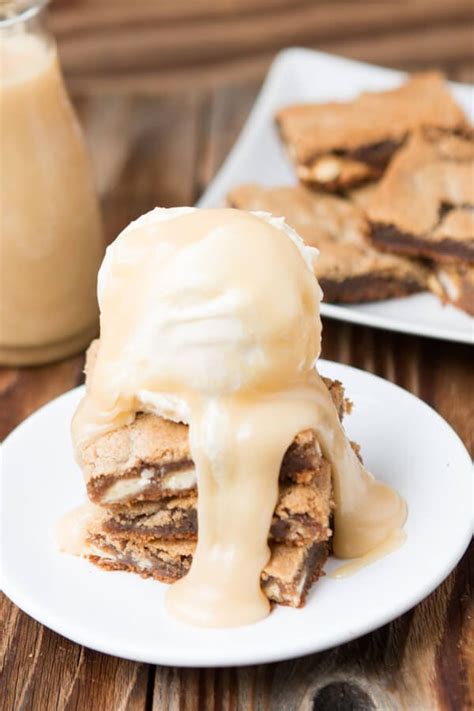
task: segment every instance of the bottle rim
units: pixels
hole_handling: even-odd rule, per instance
[[[19,22],[24,22],[31,19],[41,12],[46,5],[48,4],[49,0],[0,0],[0,29],[13,26]]]

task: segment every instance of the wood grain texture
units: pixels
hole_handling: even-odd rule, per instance
[[[362,0],[358,3],[292,0],[164,0],[159,3],[149,0],[58,0],[52,13],[68,76],[93,155],[109,241],[132,219],[156,205],[192,204],[216,172],[235,139],[259,89],[261,77],[276,49],[292,41],[411,69],[436,64],[458,80],[473,79],[467,25],[470,3],[420,0],[416,2],[378,3]],[[4,631],[1,644],[2,670],[2,709],[51,711],[67,709],[217,711],[314,709],[318,711],[383,710],[458,711],[474,707],[474,611],[472,601],[473,548],[443,584],[412,611],[371,634],[330,651],[283,663],[233,669],[177,669],[136,664],[87,650],[42,627],[4,598],[1,603]],[[474,378],[469,347],[324,320],[323,357],[358,366],[398,384],[425,400],[446,418],[474,454],[472,425]],[[83,356],[79,355],[57,364],[36,368],[0,370],[0,433],[1,438],[39,406],[82,381]]]
[[[211,87],[263,76],[274,54],[283,47],[291,45],[307,46],[367,61],[409,69],[430,65],[468,66],[473,57],[472,30],[472,3],[467,0],[419,0],[377,3],[372,0],[337,2],[306,0],[251,0],[156,2],[141,0],[133,2],[103,0],[66,2],[60,0],[52,5],[52,26],[58,38],[62,57],[69,80],[74,88],[91,92],[127,93],[133,90],[156,94],[183,88]]]
[[[83,356],[79,355],[65,360],[58,364],[51,364],[43,366],[19,369],[9,368],[0,368],[0,439],[4,438],[10,430],[33,412],[50,400],[81,383],[83,379]]]
[[[2,710],[7,711],[52,711],[56,709],[111,709],[123,711],[139,711],[145,708],[148,674],[148,666],[103,655],[81,647],[52,632],[23,613],[2,596],[2,624],[4,631],[2,655]]]

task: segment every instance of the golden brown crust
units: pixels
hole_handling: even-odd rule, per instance
[[[464,127],[466,120],[463,113],[445,86],[442,76],[434,71],[413,76],[405,84],[394,90],[382,92],[364,92],[351,102],[335,102],[323,104],[302,104],[285,107],[278,112],[276,119],[282,136],[296,165],[300,179],[316,184],[330,191],[350,186],[380,176],[393,154],[411,132],[421,126],[437,126],[449,129]]]
[[[265,188],[255,184],[247,184],[234,188],[228,195],[229,204],[240,209],[268,211],[275,215],[282,215],[309,245],[316,247],[321,251],[315,265],[315,273],[323,289],[327,301],[347,303],[374,300],[406,295],[426,288],[429,272],[423,264],[403,257],[384,254],[375,249],[367,238],[368,225],[362,208],[370,199],[370,191],[368,187],[357,192],[356,200],[311,191],[303,186]]]
[[[142,413],[129,425],[103,434],[81,448],[81,462],[86,478],[92,477],[114,476],[118,474],[140,470],[144,464],[150,464],[163,466],[179,463],[185,465],[190,463],[190,455],[188,441],[188,429],[186,425],[169,421],[155,415]]]
[[[408,143],[396,156],[372,196],[368,208],[372,239],[378,247],[396,252],[425,256],[437,261],[457,262],[468,261],[474,262],[474,141],[471,133],[456,135],[434,130],[415,133]]]

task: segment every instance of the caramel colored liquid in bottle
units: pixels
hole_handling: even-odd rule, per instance
[[[54,44],[42,36],[22,31],[0,36],[0,362],[5,365],[36,364],[64,357],[80,350],[88,344],[98,329],[98,313],[96,299],[96,276],[103,254],[103,237],[98,207],[89,162],[82,135],[64,86]]]

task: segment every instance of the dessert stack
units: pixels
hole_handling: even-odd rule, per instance
[[[190,455],[187,426],[152,414],[139,413],[133,423],[104,434],[81,450],[82,469],[87,480],[87,494],[94,506],[92,519],[87,526],[87,558],[105,569],[130,571],[168,583],[176,581],[189,571],[197,539],[197,485],[195,468]],[[308,430],[298,434],[284,456],[280,471],[278,503],[274,513],[269,539],[271,557],[262,574],[262,589],[272,602],[298,607],[303,605],[310,587],[322,574],[329,551],[333,502],[330,464],[323,455],[314,431]],[[341,420],[351,407],[340,381],[324,380]],[[96,340],[89,349],[86,368],[86,385],[92,375],[98,344]]]
[[[68,540],[63,550],[82,555],[106,569],[131,571],[169,583],[164,602],[169,612],[182,621],[204,627],[229,627],[258,622],[270,613],[270,602],[301,607],[313,582],[321,576],[330,542],[334,556],[345,559],[387,555],[387,541],[402,545],[407,504],[395,490],[366,470],[340,423],[348,408],[341,383],[324,380],[316,368],[321,349],[320,288],[313,269],[318,255],[281,217],[232,209],[178,208],[153,210],[130,224],[108,248],[98,276],[98,295],[101,317],[100,339],[90,348],[86,370],[86,390],[72,420],[72,439],[93,508],[73,513],[61,526]]]

